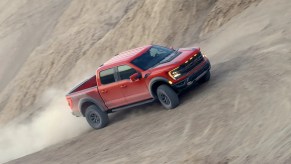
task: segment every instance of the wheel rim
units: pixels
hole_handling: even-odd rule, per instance
[[[160,93],[160,96],[161,102],[167,105],[171,104],[170,103],[170,100],[167,95],[166,95],[162,93]]]
[[[95,124],[99,124],[100,122],[100,118],[97,114],[93,113],[91,113],[89,118],[91,122]]]

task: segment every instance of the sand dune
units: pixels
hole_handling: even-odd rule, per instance
[[[158,104],[147,105],[136,109],[115,113],[110,116],[111,124],[103,130],[94,131],[82,126],[78,130],[73,122],[83,121],[76,119],[68,120],[66,129],[73,129],[72,136],[83,130],[82,135],[71,139],[63,132],[51,129],[49,131],[58,132],[58,143],[48,139],[38,140],[41,144],[47,143],[56,144],[38,152],[10,162],[11,163],[287,163],[291,163],[290,144],[291,80],[291,52],[290,43],[291,37],[290,2],[286,0],[275,1],[267,0],[256,1],[252,0],[245,1],[235,0],[225,2],[221,0],[198,1],[137,1],[133,0],[121,1],[77,1],[67,1],[64,8],[59,7],[58,12],[62,11],[54,27],[47,25],[51,35],[34,49],[15,77],[1,92],[1,121],[5,129],[5,123],[15,118],[18,122],[31,118],[26,125],[35,125],[35,120],[40,120],[36,111],[65,110],[63,105],[47,105],[56,102],[63,103],[61,94],[83,78],[94,72],[97,66],[118,52],[130,48],[149,43],[158,43],[166,45],[181,46],[199,45],[212,62],[212,78],[210,82],[190,90],[181,96],[181,105],[175,110],[166,111]],[[56,94],[51,94],[43,100],[43,93],[50,88],[61,90]],[[6,138],[0,138],[2,148],[10,145],[4,144]],[[43,147],[26,147],[37,151]],[[5,153],[14,155],[18,153],[3,150]],[[6,11],[8,16],[14,11]],[[16,7],[24,5],[15,3]],[[14,145],[18,141],[11,140]],[[42,125],[35,127],[41,129]]]

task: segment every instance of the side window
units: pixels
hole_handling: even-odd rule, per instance
[[[124,66],[118,66],[118,70],[121,80],[127,79],[131,79],[129,77],[138,71],[136,71],[136,70],[126,65],[122,65]]]
[[[113,68],[109,69],[108,69],[100,72],[100,79],[102,84],[107,84],[115,82],[114,72]]]

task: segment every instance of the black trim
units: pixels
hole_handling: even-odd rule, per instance
[[[167,85],[169,80],[163,77],[156,77],[154,78],[150,81],[150,82],[148,86],[148,90],[149,90],[152,97],[155,98],[156,98],[156,97],[153,92],[154,92],[152,89],[153,85],[157,82],[161,81],[167,83]]]
[[[180,82],[173,85],[172,85],[175,90],[179,90],[180,91],[185,89],[195,84],[196,84],[197,80],[200,80],[198,79],[197,79],[201,74],[207,71],[210,71],[211,67],[210,63],[208,61],[201,69],[188,76],[187,78],[181,81]],[[190,85],[187,85],[188,82],[194,82]]]
[[[107,110],[103,108],[105,107],[101,107],[103,106],[102,103],[104,103],[99,101],[101,100],[97,100],[90,97],[86,97],[88,98],[84,98],[80,99],[79,103],[78,104],[78,109],[79,109],[81,114],[84,116],[82,113],[82,108],[81,108],[84,103],[89,102],[94,104],[98,107],[103,111],[105,112]]]
[[[120,80],[120,78],[118,74],[118,68],[117,67],[113,67],[114,73],[115,82],[121,81]],[[110,84],[111,84],[111,83],[110,82]]]
[[[154,102],[156,100],[154,99],[149,99],[147,100],[146,100],[138,102],[123,106],[111,109],[108,111],[109,113],[112,112],[116,112],[117,111],[131,108],[142,105]]]

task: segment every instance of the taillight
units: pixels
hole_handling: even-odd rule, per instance
[[[71,110],[73,106],[72,102],[72,99],[70,98],[66,98],[69,106],[70,106]]]

